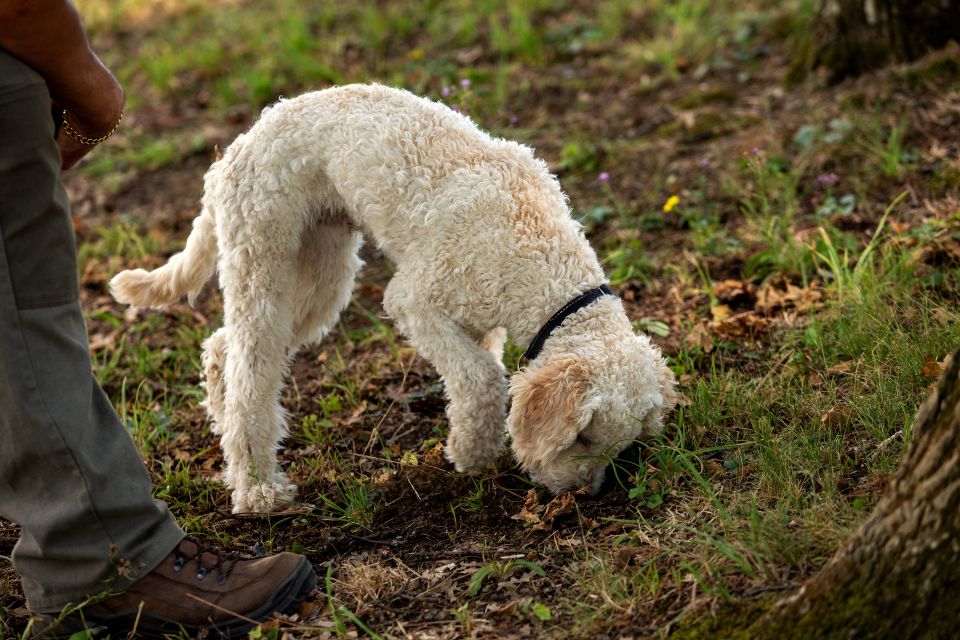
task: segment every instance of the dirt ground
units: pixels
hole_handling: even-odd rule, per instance
[[[663,636],[682,612],[709,610],[719,599],[703,595],[680,558],[667,555],[652,523],[685,523],[711,516],[707,504],[680,491],[656,505],[643,505],[619,488],[593,500],[581,494],[551,495],[530,485],[506,452],[492,471],[476,478],[455,474],[440,452],[445,423],[442,383],[435,371],[389,330],[380,304],[392,267],[369,245],[354,300],[331,338],[297,355],[283,399],[294,426],[313,413],[331,422],[314,442],[294,432],[279,455],[302,494],[290,510],[268,516],[230,514],[227,491],[216,480],[223,458],[196,401],[180,403],[170,417],[172,432],[145,460],[176,516],[192,530],[244,549],[295,549],[314,561],[322,584],[297,614],[278,623],[281,630],[295,637],[362,636],[367,632],[339,608],[344,606],[371,631],[386,637],[447,638],[515,638],[536,637],[643,638]],[[909,117],[908,145],[918,150],[917,167],[932,167],[960,155],[960,97],[956,75],[908,85],[900,67],[830,88],[808,85],[785,89],[786,59],[773,48],[745,80],[736,66],[699,80],[687,74],[646,91],[620,78],[601,79],[605,70],[586,59],[545,69],[510,106],[535,147],[558,171],[575,207],[608,199],[595,174],[562,170],[563,128],[573,119],[583,137],[612,142],[599,151],[597,170],[608,170],[613,193],[636,210],[659,211],[664,198],[643,176],[655,176],[680,194],[698,184],[703,200],[719,203],[722,224],[736,224],[736,200],[722,185],[737,176],[737,163],[754,149],[785,149],[814,111],[821,122],[842,114],[845,104],[884,101],[891,118]],[[783,334],[800,315],[819,304],[820,289],[777,277],[760,283],[742,277],[751,248],[700,257],[729,313],[717,318],[705,288],[670,271],[670,263],[687,260],[691,230],[681,219],[666,217],[661,227],[630,231],[652,265],[649,274],[616,285],[633,320],[652,319],[666,324],[670,332],[653,338],[670,357],[702,339],[738,343],[738,349],[718,350],[697,375],[719,364],[758,378],[768,375]],[[138,231],[161,242],[158,265],[187,234],[201,191],[201,179],[215,146],[223,147],[250,124],[249,112],[212,123],[202,110],[158,103],[131,115],[132,125],[148,133],[196,126],[204,136],[203,150],[169,167],[125,173],[117,187],[83,174],[65,175],[80,243],[95,243],[101,226],[132,219]],[[128,314],[111,300],[104,285],[120,261],[97,259],[81,274],[93,354],[136,339],[153,350],[182,349],[177,328],[189,323],[206,334],[219,324],[220,300],[214,288],[195,310],[176,306],[147,334],[130,335],[98,312],[138,322],[149,313]],[[919,168],[900,181],[878,179],[869,188],[872,203],[887,203],[903,188],[910,192],[896,223],[906,227],[958,211],[959,184],[935,188]],[[633,572],[654,558],[664,579],[656,595],[627,597],[587,584],[599,561],[612,571]],[[728,581],[729,597],[751,602],[795,587],[819,566],[815,563],[779,576]],[[0,599],[7,633],[20,633],[28,620],[16,574],[0,562]],[[884,210],[882,204],[871,204],[838,222],[845,231],[867,240]],[[590,227],[592,243],[605,252],[629,235],[610,223]],[[854,157],[816,157],[805,175],[850,172]],[[947,241],[924,254],[928,264],[960,263],[960,247]],[[9,556],[20,532],[15,525],[0,520],[0,555]],[[732,492],[751,485],[749,473],[718,475],[717,483]],[[849,488],[870,501],[884,488],[873,479],[868,487],[852,473]],[[569,92],[568,74],[592,78],[588,91]],[[318,410],[318,397],[341,396],[343,404]],[[104,387],[112,399],[120,396],[120,380],[107,380]],[[960,57],[954,49],[944,57],[960,69]],[[167,389],[163,380],[144,382],[160,393]],[[671,545],[682,545],[683,534],[673,532]],[[595,602],[603,617],[585,614]],[[807,211],[814,193],[801,193]],[[183,468],[189,481],[170,471]],[[648,450],[647,464],[659,464]],[[195,371],[185,380],[200,383]]]

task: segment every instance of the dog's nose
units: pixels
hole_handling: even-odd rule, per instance
[[[603,482],[595,483],[595,489],[590,493],[591,497],[599,497],[613,490],[622,489],[629,490],[629,478],[637,473],[643,464],[641,443],[637,441],[626,448],[603,468]]]

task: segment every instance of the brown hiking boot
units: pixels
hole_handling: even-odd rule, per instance
[[[188,537],[152,571],[134,583],[125,591],[85,607],[80,611],[58,621],[55,616],[42,616],[33,633],[42,637],[68,637],[76,631],[86,629],[93,632],[93,637],[105,636],[124,637],[132,633],[138,638],[163,638],[172,635],[208,638],[238,638],[275,612],[288,612],[305,599],[316,584],[316,575],[306,557],[291,553],[282,553],[260,558],[241,558],[238,552],[226,553],[215,547],[206,547],[194,538]]]

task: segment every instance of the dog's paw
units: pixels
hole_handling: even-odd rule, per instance
[[[452,431],[448,437],[444,450],[445,457],[452,463],[458,472],[470,474],[479,474],[486,470],[501,452],[503,442],[480,438],[472,437],[461,432]]]
[[[296,498],[298,494],[298,488],[295,484],[291,483],[285,474],[281,472],[276,472],[272,479],[271,485],[273,489],[276,500],[282,504],[288,504],[293,502]]]
[[[290,483],[285,474],[278,472],[272,475],[270,482],[253,483],[246,487],[235,490],[232,497],[233,504],[232,513],[266,513],[279,510],[294,501],[298,492],[296,485]]]

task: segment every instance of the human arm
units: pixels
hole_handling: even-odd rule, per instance
[[[44,78],[55,106],[67,110],[67,119],[74,129],[91,138],[99,137],[110,131],[119,120],[123,107],[123,91],[113,74],[99,59],[91,48],[78,13],[69,0],[0,0],[0,46],[30,66]],[[69,137],[62,126],[56,141],[61,151],[63,169],[68,169],[94,147]]]

